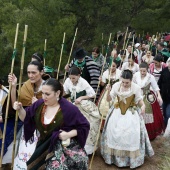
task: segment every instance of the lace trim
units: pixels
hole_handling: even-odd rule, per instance
[[[154,122],[153,114],[148,114],[146,113],[144,117],[145,124],[152,123]]]
[[[108,149],[105,150],[106,154],[117,156],[122,157],[129,157],[134,159],[138,157],[139,157],[140,153],[140,150],[132,151],[119,150],[115,149],[111,149],[107,150]]]

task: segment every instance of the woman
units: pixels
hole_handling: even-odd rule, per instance
[[[135,64],[135,58],[134,54],[130,55],[129,54],[128,61],[129,62],[125,62],[122,66],[121,71],[122,69],[122,72],[127,69],[131,70],[133,73],[133,74],[139,71],[139,66],[136,62]]]
[[[92,58],[100,68],[101,70],[104,64],[104,70],[106,70],[108,67],[106,62],[104,63],[104,56],[100,53],[100,49],[98,47],[94,47],[92,51]]]
[[[21,102],[15,102],[14,108],[19,111],[19,116],[22,121],[24,121],[24,132],[26,143],[29,140],[34,140],[34,132],[36,129],[39,131],[40,135],[35,151],[27,163],[28,169],[33,170],[42,169],[53,170],[51,169],[59,170],[64,169],[87,170],[87,164],[88,158],[83,148],[84,147],[89,130],[89,124],[85,117],[81,113],[78,108],[63,98],[62,99],[63,90],[62,86],[56,79],[50,78],[43,84],[42,89],[42,99],[36,101],[33,105],[29,107],[24,110]]]
[[[53,68],[48,66],[44,66],[44,73],[46,74],[43,74],[43,79],[46,80],[51,77],[54,77],[54,69]],[[32,56],[31,61],[38,61],[43,64],[44,62],[43,56],[39,53],[34,53]]]
[[[145,155],[152,156],[154,153],[147,134],[142,115],[145,113],[145,105],[143,101],[141,96],[140,87],[132,82],[133,73],[129,70],[124,70],[122,74],[122,81],[115,83],[112,87],[112,91],[108,86],[108,92],[107,101],[114,101],[114,107],[111,108],[106,120],[105,126],[101,138],[101,153],[104,159],[107,164],[114,164],[119,167],[123,167],[130,166],[130,168],[135,168],[142,165],[144,163],[144,159]],[[140,106],[141,108],[137,107]]]
[[[112,62],[112,65],[110,69],[107,69],[103,74],[101,79],[101,77],[99,78],[100,82],[101,87],[102,86],[105,86],[105,87],[101,93],[100,97],[97,104],[100,112],[101,113],[104,115],[104,119],[105,119],[110,107],[113,103],[109,102],[106,101],[107,97],[107,92],[106,85],[110,82],[111,88],[112,86],[112,85],[119,81],[121,76],[121,72],[118,68],[117,70],[117,63],[114,59]],[[103,120],[103,126],[104,124],[105,120],[104,122]]]
[[[115,81],[119,81],[121,73],[122,72],[118,69],[117,68],[117,64],[116,60],[113,60],[111,65],[111,69],[110,67],[111,70],[107,69],[103,74],[101,79],[101,77],[99,78],[100,82],[100,85],[103,86],[107,84],[110,77],[111,84],[113,85]]]
[[[21,102],[23,107],[27,107],[31,105],[39,99],[43,98],[42,97],[42,91],[41,91],[44,80],[42,78],[43,73],[44,75],[43,66],[40,62],[36,61],[33,61],[29,63],[27,67],[27,72],[29,80],[26,81],[21,88],[20,99]],[[16,170],[20,169],[25,170],[27,169],[26,162],[27,161],[28,161],[34,151],[38,138],[35,132],[34,135],[34,142],[28,142],[27,145],[25,144],[24,133],[24,128],[21,128],[22,132],[19,143],[19,148],[18,153],[15,159],[14,164],[14,170]],[[9,75],[8,78],[9,82],[13,83],[12,84],[11,95],[12,104],[13,103],[16,101],[16,91],[17,79],[15,75]]]
[[[159,78],[161,74],[161,71],[164,70],[162,69],[166,67],[166,64],[163,62],[162,61],[163,57],[162,59],[162,55],[158,54],[154,57],[153,61],[152,65],[151,63],[149,67],[150,73],[151,74],[155,77],[156,82],[158,82]]]
[[[119,56],[121,59],[123,63],[124,63],[128,62],[128,58],[132,51],[132,45],[128,44],[127,49],[125,51],[123,50],[122,49],[119,55]]]
[[[43,64],[43,59],[44,61],[43,56],[39,53],[34,53],[31,58],[31,61],[38,61]]]
[[[121,63],[121,58],[118,56],[117,51],[116,49],[113,49],[112,53],[111,51],[111,56],[109,57],[109,61],[107,61],[107,62],[110,67],[113,61],[113,59],[116,63],[118,69]]]
[[[149,66],[153,61],[153,56],[151,55],[151,51],[147,51],[146,53],[147,54],[142,57],[142,61],[147,63]]]
[[[162,99],[160,93],[159,88],[155,79],[153,75],[152,75],[147,72],[148,68],[148,67],[147,63],[141,63],[139,67],[140,67],[140,72],[135,73],[134,75],[133,82],[137,84],[141,87],[143,99],[146,107],[144,119],[146,127],[149,137],[150,141],[154,139],[164,131],[164,123],[162,113],[159,105],[162,105]],[[153,89],[153,91],[149,90],[152,89]],[[154,93],[155,91],[155,95]]]
[[[80,78],[81,73],[80,69],[77,67],[72,67],[69,71],[69,78],[67,78],[63,86],[64,86],[64,90],[65,94],[70,94],[71,98],[71,102],[75,103],[76,105],[89,122],[90,124],[90,129],[89,133],[85,147],[85,149],[88,155],[93,153],[97,134],[100,121],[100,117],[98,109],[96,106],[90,99],[93,99],[95,97],[95,93],[93,89],[88,83],[86,80],[81,77]]]

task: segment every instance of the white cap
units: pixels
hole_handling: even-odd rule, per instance
[[[135,48],[138,48],[140,45],[140,43],[136,43],[135,46]]]

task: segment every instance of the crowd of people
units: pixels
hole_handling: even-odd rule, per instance
[[[142,165],[147,154],[150,157],[155,154],[150,141],[160,136],[164,136],[165,129],[168,133],[168,122],[170,115],[170,43],[165,41],[163,37],[159,39],[154,39],[148,36],[145,41],[133,43],[129,41],[126,48],[118,51],[114,44],[110,55],[105,58],[98,47],[93,47],[90,57],[83,48],[78,48],[74,51],[72,61],[64,67],[67,74],[66,80],[55,80],[52,68],[43,65],[43,58],[41,54],[37,53],[33,54],[27,67],[28,80],[22,86],[19,100],[18,101],[17,82],[17,76],[14,74],[8,74],[8,81],[11,86],[11,95],[6,135],[2,160],[2,164],[10,164],[12,161],[12,153],[15,116],[15,110],[18,111],[19,118],[17,132],[17,145],[13,168],[15,170],[24,170],[28,169],[33,170],[41,169],[54,170],[72,170],[70,169],[84,170],[88,169],[89,156],[99,149],[106,164],[113,164],[119,167],[129,167],[133,169]],[[0,81],[0,133],[1,131],[0,147],[2,147],[2,135],[4,127],[5,107],[9,91]],[[101,115],[104,115],[103,127],[100,126]],[[101,133],[100,141],[96,141],[98,133]],[[99,142],[96,149],[95,146],[96,142]]]

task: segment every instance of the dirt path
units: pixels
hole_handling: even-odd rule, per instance
[[[140,167],[135,169],[140,170],[160,170],[160,168],[159,168],[162,163],[163,159],[162,157],[165,156],[166,147],[162,147],[162,140],[163,139],[159,138],[157,139],[156,139],[152,142],[151,143],[154,150],[155,154],[152,158],[146,157],[145,156],[145,161],[143,165]],[[105,163],[100,153],[100,149],[98,149],[95,155],[92,167],[92,170],[128,170],[131,168],[119,168],[113,165],[109,165],[105,164]],[[170,169],[166,169],[169,170],[170,170]],[[169,147],[168,149],[170,149]]]

